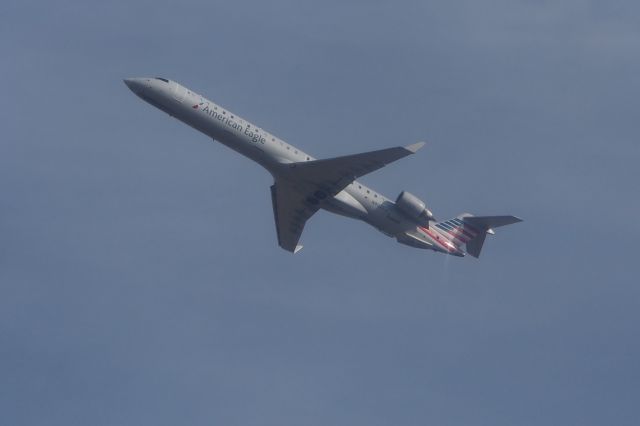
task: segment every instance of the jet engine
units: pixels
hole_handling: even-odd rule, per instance
[[[406,191],[402,191],[396,200],[395,204],[402,213],[411,219],[416,220],[420,225],[428,226],[428,222],[435,219],[431,211],[426,206],[424,202],[417,197]]]

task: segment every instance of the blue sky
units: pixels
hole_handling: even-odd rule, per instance
[[[310,2],[305,1],[161,2],[4,1],[0,7],[0,48],[3,53],[0,160],[0,411],[6,424],[227,425],[425,425],[636,425],[640,419],[639,289],[634,268],[640,226],[633,215],[640,210],[638,129],[640,56],[639,5],[630,1],[500,1]],[[140,101],[122,84],[123,77],[158,75],[175,79],[317,157],[334,156],[428,140],[420,153],[366,177],[363,181],[392,198],[405,189],[423,198],[439,218],[463,212],[519,215],[525,222],[501,230],[487,242],[480,260],[450,258],[405,247],[361,223],[321,212],[308,223],[302,238],[305,248],[295,257],[277,247],[269,195],[270,175],[254,164]]]

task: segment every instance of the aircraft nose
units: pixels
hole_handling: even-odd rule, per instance
[[[144,83],[144,79],[140,78],[126,78],[122,80],[124,81],[124,82],[130,90],[137,94],[139,94],[143,91],[145,87]]]

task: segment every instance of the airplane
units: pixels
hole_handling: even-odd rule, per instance
[[[415,153],[423,146],[424,142],[332,158],[317,159],[261,128],[176,82],[162,77],[124,78],[129,89],[146,102],[263,166],[273,176],[274,182],[270,189],[278,243],[286,251],[296,253],[303,247],[299,243],[306,222],[320,209],[368,223],[386,235],[405,245],[460,257],[468,254],[478,259],[487,234],[494,234],[494,228],[520,222],[520,218],[513,216],[476,216],[466,213],[445,221],[438,221],[422,200],[407,191],[401,192],[394,202],[356,180],[395,161]]]

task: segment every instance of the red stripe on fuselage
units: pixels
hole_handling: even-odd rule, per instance
[[[444,228],[444,231],[450,233],[451,235],[455,231],[461,232],[471,239],[475,237],[478,234],[471,229],[466,229],[462,226],[458,225],[445,225],[441,223],[440,225]],[[451,228],[453,228],[453,230],[451,230],[447,229],[447,226]]]
[[[449,230],[445,228],[444,231],[445,232],[449,234],[453,237],[466,244],[466,242],[467,242],[475,237],[476,236],[472,234],[460,227],[453,227],[454,228],[453,230]],[[466,237],[467,238],[462,238],[462,236]]]
[[[461,242],[461,243],[466,244],[472,238],[469,238],[463,235],[456,233],[451,234],[453,237],[454,238]]]
[[[426,228],[422,227],[418,227],[429,236],[431,237],[431,239],[442,247],[449,253],[453,252],[457,252],[457,251],[454,247],[453,249],[442,242],[439,239],[437,235],[434,235],[434,233]]]

